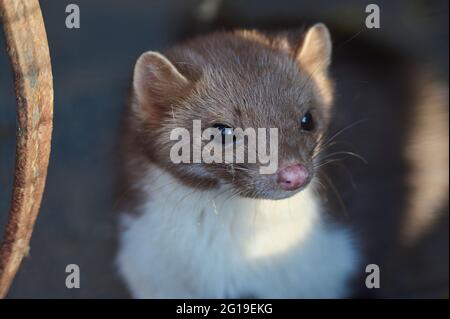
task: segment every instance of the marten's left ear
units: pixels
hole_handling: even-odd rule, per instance
[[[326,71],[331,61],[332,47],[330,34],[327,27],[321,23],[317,23],[308,30],[302,44],[295,54],[295,58],[301,67],[314,74],[318,72],[320,73]]]

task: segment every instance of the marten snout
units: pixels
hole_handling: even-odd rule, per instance
[[[284,190],[289,190],[287,191],[295,190],[303,186],[307,183],[309,176],[308,169],[304,165],[300,164],[291,165],[280,169],[277,174],[277,182],[280,187]]]

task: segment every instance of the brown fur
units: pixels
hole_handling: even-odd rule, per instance
[[[225,123],[233,127],[248,128],[279,128],[279,166],[289,163],[302,163],[314,174],[313,157],[328,123],[332,92],[332,86],[327,74],[331,50],[328,32],[323,25],[317,25],[310,36],[309,47],[304,49],[303,36],[298,38],[295,46],[289,36],[283,35],[269,37],[256,31],[220,32],[194,39],[165,51],[165,58],[156,54],[149,54],[140,58],[135,68],[134,85],[130,109],[127,116],[123,142],[126,183],[130,190],[138,182],[150,162],[170,172],[182,182],[194,188],[203,189],[226,184],[236,188],[236,192],[243,196],[265,198],[284,198],[297,192],[282,192],[276,184],[274,175],[260,175],[258,170],[259,164],[173,164],[169,157],[170,149],[174,142],[169,140],[170,132],[178,126],[191,130],[193,120],[202,119],[203,129],[217,123]],[[300,119],[306,111],[312,112],[316,128],[311,132],[301,132]],[[323,42],[322,53],[318,55],[314,48]]]

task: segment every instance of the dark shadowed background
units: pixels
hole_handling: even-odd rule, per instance
[[[114,189],[117,133],[121,112],[128,88],[134,63],[139,55],[146,50],[161,50],[174,43],[189,36],[202,33],[214,28],[233,26],[247,26],[300,27],[307,23],[322,21],[329,25],[335,41],[335,48],[345,48],[347,44],[360,38],[374,46],[379,43],[431,65],[442,80],[448,80],[448,1],[375,1],[381,7],[381,30],[369,30],[364,27],[366,5],[374,1],[291,1],[286,0],[218,1],[174,0],[167,1],[107,0],[100,1],[86,0],[69,1],[61,0],[42,0],[41,6],[46,26],[53,67],[55,99],[53,144],[46,189],[31,243],[30,254],[24,261],[9,294],[10,298],[109,298],[129,297],[114,269],[115,239]],[[0,156],[0,226],[4,225],[11,195],[14,166],[15,138],[15,101],[11,71],[2,35],[0,39]],[[69,290],[65,285],[65,266],[73,263],[79,265],[81,270],[81,288]],[[70,3],[78,3],[81,13],[81,29],[67,29],[65,8]],[[448,218],[440,246],[447,245],[447,253],[437,258],[448,264]],[[442,280],[448,291],[448,275]],[[390,68],[381,71],[389,78]]]

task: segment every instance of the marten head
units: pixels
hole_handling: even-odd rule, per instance
[[[267,35],[254,31],[221,32],[197,38],[168,50],[164,55],[154,52],[146,52],[139,57],[134,70],[133,89],[130,118],[132,123],[133,133],[148,161],[166,170],[181,182],[195,188],[230,188],[237,194],[245,197],[279,199],[289,197],[306,187],[315,174],[315,155],[327,126],[332,99],[332,86],[327,74],[331,56],[331,43],[328,29],[322,24],[317,24],[297,38],[289,34]],[[193,158],[203,150],[237,149],[238,145],[244,145],[245,158],[243,163],[236,161],[236,156],[225,158],[225,154],[215,154],[215,158],[223,160],[210,163]],[[233,134],[237,128],[242,130],[253,129],[256,134],[256,150],[252,150],[247,137]],[[211,140],[203,140],[196,144],[194,122],[203,131],[209,127],[206,136],[211,136]],[[270,145],[271,135],[277,130],[276,143]],[[256,151],[256,161],[249,160],[250,151]],[[274,155],[268,157],[270,163],[263,161],[262,153]],[[266,130],[265,142],[258,129]],[[181,133],[190,134],[184,140]],[[264,152],[259,146],[266,146]],[[181,157],[188,161],[180,161]]]

